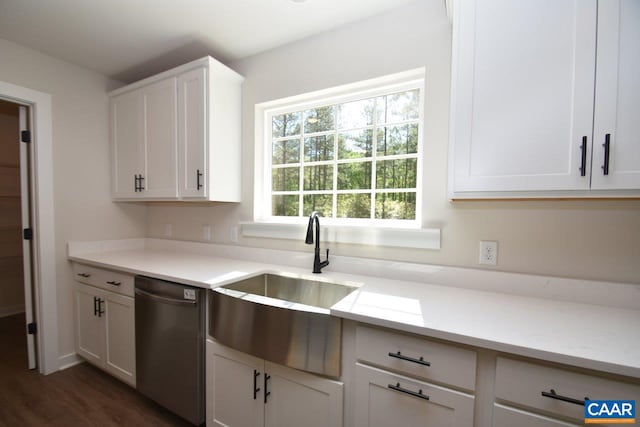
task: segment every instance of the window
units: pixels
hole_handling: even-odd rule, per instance
[[[324,218],[333,218],[336,223],[347,222],[416,223],[420,220],[421,132],[422,79],[359,93],[351,93],[331,99],[283,106],[267,111],[265,117],[265,153],[267,158],[265,180],[269,185],[264,187],[269,194],[265,201],[265,217],[276,219],[307,216],[316,209]]]

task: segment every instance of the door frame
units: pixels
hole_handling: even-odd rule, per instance
[[[55,250],[55,235],[53,181],[52,112],[51,95],[31,89],[0,81],[0,98],[29,107],[29,120],[32,132],[31,189],[32,223],[33,232],[32,249],[34,304],[34,315],[38,330],[36,335],[38,367],[39,372],[45,375],[59,370],[58,351],[58,325]]]

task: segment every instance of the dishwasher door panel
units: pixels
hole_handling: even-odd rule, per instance
[[[201,424],[204,420],[204,357],[205,323],[205,290],[143,277],[137,277],[135,293],[137,389],[143,394],[194,424]]]

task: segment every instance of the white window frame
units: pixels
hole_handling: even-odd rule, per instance
[[[440,249],[440,229],[421,229],[423,200],[422,175],[424,152],[423,136],[424,132],[424,90],[425,68],[421,68],[391,75],[259,104],[255,106],[254,218],[254,222],[241,223],[243,236],[298,239],[302,228],[306,227],[305,217],[277,217],[271,215],[271,149],[271,117],[286,112],[295,111],[365,99],[415,89],[419,91],[418,147],[416,181],[416,218],[412,220],[336,218],[320,218],[323,225],[323,241],[434,249]]]

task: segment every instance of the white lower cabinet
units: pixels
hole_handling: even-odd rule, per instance
[[[275,427],[338,427],[343,425],[343,386],[341,382],[309,374],[271,363],[221,345],[211,340],[207,340],[207,426],[254,427],[270,426]]]
[[[416,426],[433,427],[449,426],[454,427],[473,427],[474,397],[470,395],[367,366],[357,363],[356,368],[356,400],[355,423],[356,427]]]
[[[76,320],[76,350],[78,354],[89,362],[127,383],[135,387],[135,332],[134,298],[83,284],[77,283],[75,290]]]
[[[573,424],[544,416],[496,404],[494,405],[493,420],[493,427],[578,427],[580,424]]]

